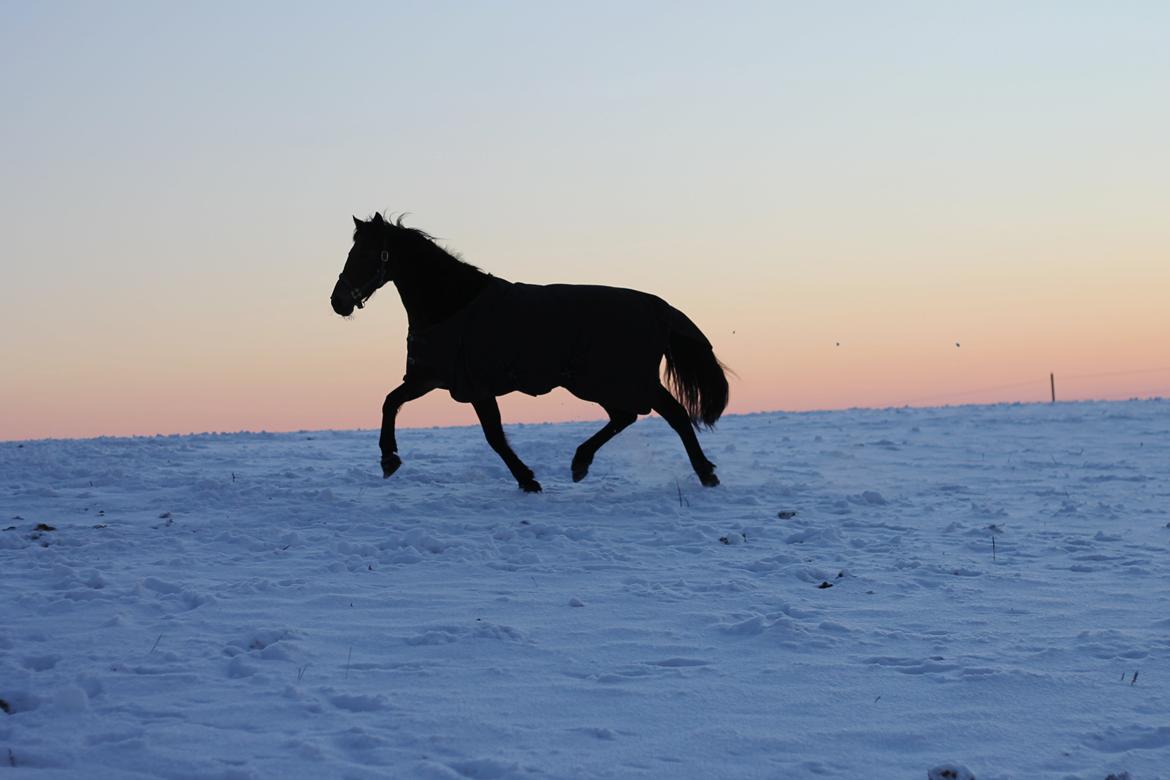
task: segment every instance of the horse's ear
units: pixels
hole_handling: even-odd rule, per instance
[[[355,216],[353,216],[353,220],[355,225],[355,228],[360,228],[364,223]]]
[[[380,212],[376,212],[372,220],[371,221],[376,224],[380,224],[384,223],[383,217]]]

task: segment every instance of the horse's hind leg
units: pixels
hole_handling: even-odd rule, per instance
[[[494,397],[472,401],[487,441],[492,448],[502,459],[519,484],[520,488],[526,492],[541,492],[541,486],[534,478],[534,473],[522,462],[509,445],[504,433],[498,405]]]
[[[637,420],[637,413],[613,409],[602,405],[610,418],[609,422],[595,434],[579,446],[572,461],[571,468],[573,481],[579,482],[588,474],[589,468],[596,453],[603,445],[631,424]]]
[[[706,458],[699,444],[695,430],[684,407],[665,387],[660,385],[653,409],[662,416],[681,438],[693,468],[704,486],[713,487],[720,483],[714,472],[716,466]]]

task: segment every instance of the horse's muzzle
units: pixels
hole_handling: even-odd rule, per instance
[[[352,314],[355,308],[353,299],[349,287],[343,281],[339,280],[332,293],[330,300],[334,312],[341,316],[348,316]]]

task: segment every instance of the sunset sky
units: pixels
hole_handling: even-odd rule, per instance
[[[654,292],[690,315],[733,369],[731,412],[1047,400],[1052,371],[1062,400],[1170,394],[1170,5],[1163,2],[733,2],[89,3],[0,1],[0,439],[225,431],[376,427],[382,399],[404,373],[406,315],[390,287],[348,321],[333,315],[327,300],[350,245],[352,216],[394,211],[487,271],[515,281],[604,283]],[[515,395],[500,400],[506,422],[599,418],[601,410],[558,392],[537,399]],[[402,426],[469,424],[474,412],[438,391],[402,410]]]

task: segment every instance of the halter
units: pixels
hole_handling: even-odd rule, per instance
[[[387,248],[383,248],[380,255],[380,262],[374,275],[364,284],[360,287],[356,287],[346,279],[344,271],[339,274],[339,281],[345,284],[349,289],[350,296],[356,308],[361,309],[365,306],[363,301],[384,284],[387,279],[387,271],[390,254]]]

